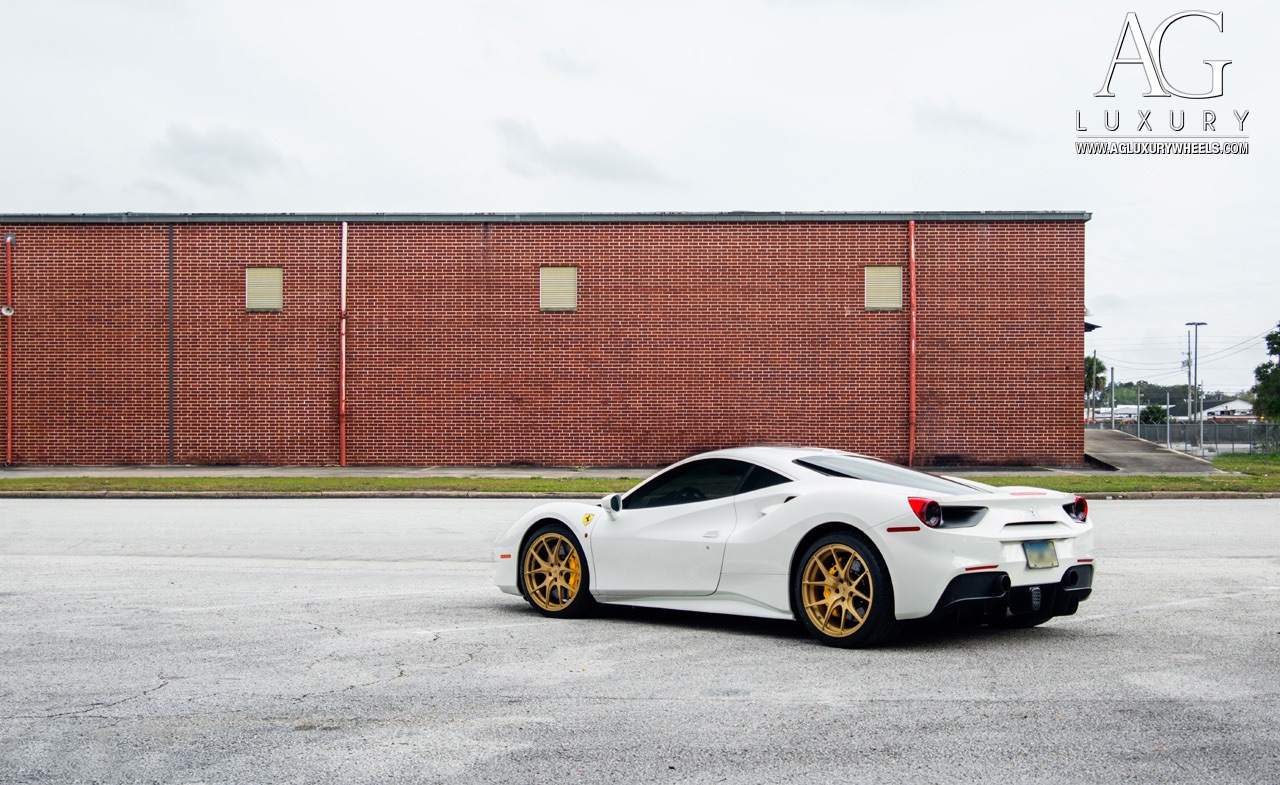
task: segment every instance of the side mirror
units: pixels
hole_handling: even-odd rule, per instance
[[[611,519],[615,518],[617,514],[622,508],[622,495],[615,493],[605,497],[602,501],[602,506],[608,514]]]

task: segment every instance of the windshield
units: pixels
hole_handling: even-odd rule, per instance
[[[875,459],[845,455],[820,454],[797,459],[794,463],[826,475],[911,487],[936,494],[955,495],[974,492],[972,488],[946,479]]]

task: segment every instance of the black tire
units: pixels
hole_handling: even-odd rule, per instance
[[[893,591],[888,571],[877,551],[866,540],[851,532],[837,532],[819,538],[805,550],[792,577],[792,597],[797,617],[810,635],[826,645],[844,648],[863,648],[885,643],[901,629],[902,624],[895,618]]]
[[[533,608],[543,615],[554,617],[578,617],[594,608],[595,602],[590,593],[589,569],[579,541],[566,526],[552,523],[540,526],[530,534],[521,550],[518,576],[520,592]]]

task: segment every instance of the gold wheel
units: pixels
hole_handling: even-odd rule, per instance
[[[871,613],[874,600],[874,585],[867,563],[859,552],[841,541],[825,545],[811,555],[803,568],[800,593],[803,609],[814,628],[825,636],[843,638],[852,635],[862,628]]]
[[[524,587],[531,602],[544,611],[552,613],[566,610],[573,602],[582,583],[582,562],[576,544],[559,531],[547,531],[530,542],[524,554],[522,573]]]

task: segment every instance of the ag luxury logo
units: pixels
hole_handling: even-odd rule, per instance
[[[1167,124],[1162,112],[1169,104],[1128,110],[1104,108],[1089,115],[1080,109],[1075,111],[1076,149],[1077,154],[1191,154],[1234,155],[1247,154],[1249,147],[1245,127],[1250,111],[1232,108],[1229,118],[1222,109],[1178,103],[1167,111]],[[1187,20],[1200,19],[1212,24],[1217,34],[1224,33],[1224,13],[1189,10],[1173,14],[1160,22],[1150,37],[1146,37],[1136,11],[1127,13],[1105,71],[1102,85],[1092,96],[1101,99],[1116,99],[1112,86],[1120,66],[1140,67],[1147,89],[1140,96],[1145,99],[1178,99],[1193,101],[1224,98],[1225,90],[1225,70],[1231,59],[1201,59],[1208,68],[1209,89],[1194,93],[1185,83],[1175,84],[1166,70],[1165,39],[1171,28]],[[1194,118],[1188,129],[1188,108]],[[1101,133],[1089,134],[1091,124]],[[1126,47],[1136,54],[1126,56]]]

